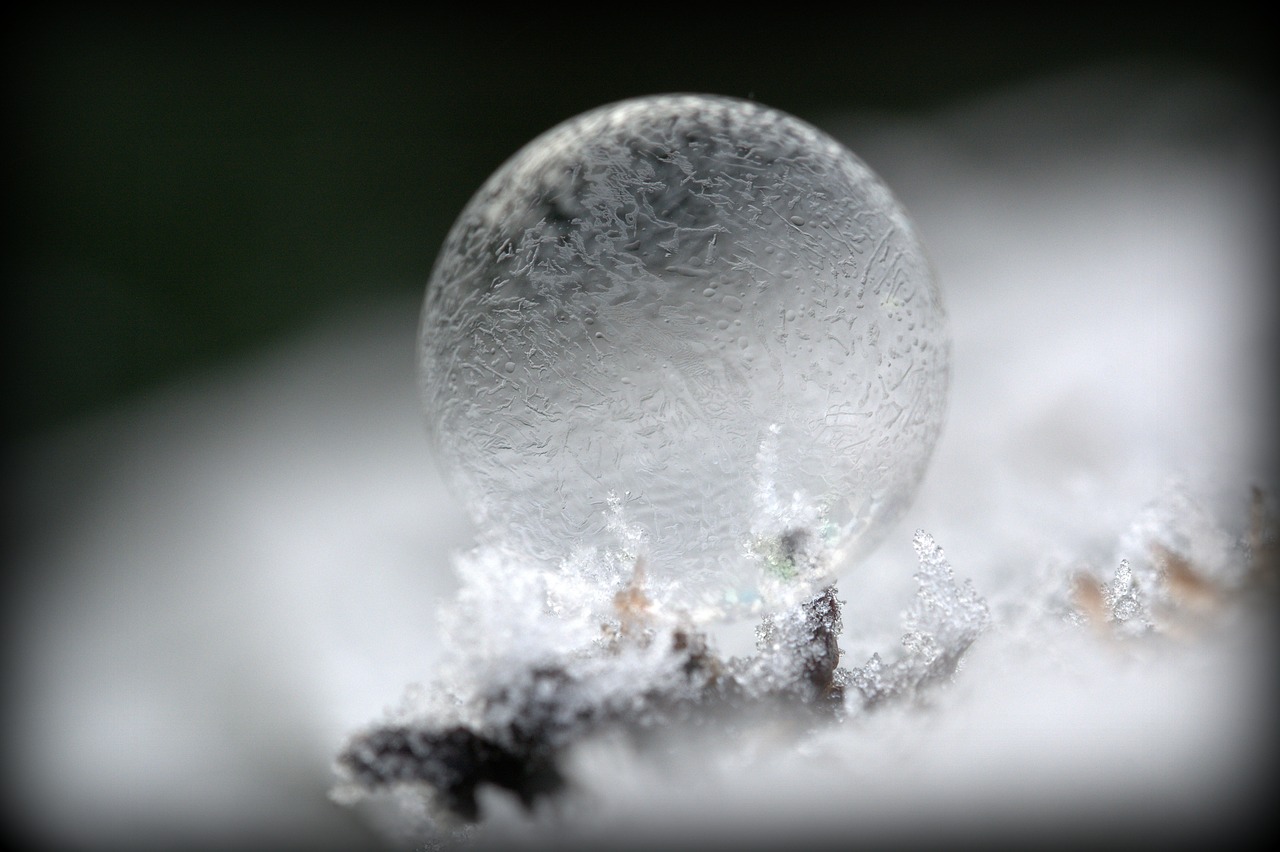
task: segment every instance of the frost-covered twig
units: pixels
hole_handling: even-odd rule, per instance
[[[843,685],[845,672],[838,668],[840,653],[838,637],[843,630],[840,604],[832,587],[823,593],[805,602],[796,609],[784,614],[767,616],[757,630],[757,648],[759,655],[740,664],[742,682],[750,693],[759,698],[784,699],[789,703],[815,709],[823,713],[834,713],[842,706],[844,697]]]
[[[435,805],[452,817],[473,822],[481,816],[475,793],[485,783],[511,791],[526,807],[563,789],[566,783],[558,767],[558,757],[569,747],[604,730],[619,731],[638,737],[676,724],[714,729],[714,723],[748,712],[796,712],[831,717],[842,698],[836,678],[840,608],[834,588],[828,588],[790,613],[769,618],[760,631],[765,649],[758,658],[724,663],[710,651],[704,634],[683,628],[672,631],[667,645],[658,648],[647,634],[618,634],[597,653],[546,660],[487,686],[477,700],[478,710],[472,723],[440,722],[433,719],[377,726],[352,738],[337,760],[349,796],[414,785],[428,789]],[[634,591],[619,597],[619,604],[635,608]]]
[[[1186,637],[1210,627],[1218,614],[1231,610],[1229,603],[1264,599],[1276,587],[1276,525],[1266,492],[1255,486],[1252,490],[1249,527],[1243,536],[1234,538],[1187,495],[1176,489],[1165,499],[1147,508],[1132,528],[1125,545],[1132,558],[1121,558],[1111,580],[1101,581],[1090,571],[1078,571],[1071,579],[1069,618],[1074,622],[1091,624],[1103,639],[1156,641]]]
[[[731,735],[741,721],[764,717],[798,720],[800,727],[841,720],[847,711],[849,686],[864,708],[890,699],[918,697],[926,688],[949,680],[964,653],[988,623],[987,607],[968,582],[959,584],[932,538],[921,531],[914,540],[920,563],[917,597],[903,615],[905,655],[886,666],[878,655],[852,673],[840,667],[841,604],[832,586],[790,610],[766,616],[757,629],[757,655],[742,659],[720,660],[702,632],[681,626],[659,635],[645,625],[649,604],[637,580],[613,598],[618,621],[590,651],[519,660],[491,670],[470,700],[471,711],[455,717],[437,714],[376,726],[353,737],[337,760],[348,798],[391,789],[418,788],[445,817],[473,822],[483,817],[476,792],[486,784],[510,791],[527,809],[563,791],[570,783],[562,772],[561,757],[573,746],[602,733],[623,733],[638,742],[674,726],[694,727],[711,737]]]

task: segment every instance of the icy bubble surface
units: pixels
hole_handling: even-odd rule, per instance
[[[465,207],[445,242],[427,289],[419,336],[420,382],[427,422],[453,484],[486,536],[542,571],[624,550],[642,562],[652,599],[698,619],[735,616],[808,593],[873,546],[912,500],[941,427],[948,377],[948,334],[938,288],[913,226],[892,194],[864,163],[828,135],[786,114],[749,102],[710,96],[661,96],[607,105],[557,126],[525,147],[497,171]]]

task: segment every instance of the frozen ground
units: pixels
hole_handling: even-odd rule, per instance
[[[796,739],[763,731],[731,749],[689,746],[681,759],[656,762],[606,740],[574,753],[569,771],[586,792],[557,811],[528,816],[494,793],[477,843],[633,837],[736,842],[799,834],[845,840],[948,834],[958,842],[994,831],[1023,832],[1032,843],[1061,839],[1063,830],[1161,837],[1237,824],[1257,797],[1274,792],[1275,592],[1244,591],[1252,485],[1275,494],[1274,397],[1268,382],[1274,345],[1274,138],[1270,105],[1209,80],[1175,80],[1104,70],[978,100],[912,123],[845,115],[804,116],[847,141],[902,197],[933,253],[951,312],[954,369],[949,420],[918,503],[871,561],[843,578],[845,666],[896,647],[916,568],[912,531],[926,529],[990,604],[994,623],[931,707],[860,716]],[[352,730],[380,719],[412,683],[429,684],[444,651],[436,611],[458,591],[449,559],[472,535],[428,458],[412,372],[416,302],[355,310],[254,360],[207,375],[29,447],[10,486],[17,519],[6,613],[6,814],[31,838],[72,848],[211,847],[362,848],[377,843],[372,813],[332,803],[333,758]],[[1198,573],[1211,604],[1137,642],[1104,618],[1069,620],[1075,576],[1111,581],[1124,558],[1140,573],[1157,563],[1155,544],[1182,553]]]

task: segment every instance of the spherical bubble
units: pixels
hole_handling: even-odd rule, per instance
[[[640,562],[653,601],[701,619],[735,616],[809,593],[872,548],[913,499],[942,424],[948,376],[948,336],[939,291],[915,230],[893,195],[862,161],[826,134],[786,114],[749,102],[710,96],[660,96],[607,105],[561,124],[527,145],[497,171],[466,206],[446,240],[427,288],[419,339],[421,390],[430,430],[453,483],[486,537],[526,559],[531,570],[566,570],[606,559]]]

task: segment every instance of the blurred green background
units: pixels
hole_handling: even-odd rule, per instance
[[[211,366],[248,355],[296,329],[379,298],[420,293],[447,228],[472,192],[508,155],[551,125],[593,106],[632,95],[669,91],[703,91],[752,98],[814,121],[837,111],[911,113],[1004,84],[1101,62],[1130,62],[1230,76],[1251,87],[1271,86],[1273,28],[1262,15],[1223,7],[1155,18],[1139,12],[1073,16],[1054,9],[1001,16],[887,7],[816,18],[784,6],[766,20],[689,17],[675,7],[647,6],[595,20],[582,6],[556,6],[524,10],[518,19],[496,9],[463,18],[416,12],[253,11],[237,8],[134,12],[78,6],[8,11],[4,37],[10,253],[6,307],[8,355],[6,431],[10,439],[29,439]]]

